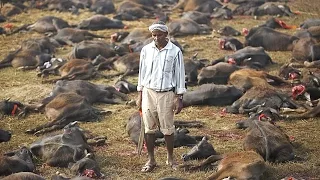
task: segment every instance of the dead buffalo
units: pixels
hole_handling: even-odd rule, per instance
[[[1,61],[0,62],[0,68],[7,67],[11,66],[18,69],[26,70],[30,69],[34,69],[41,65],[42,65],[47,61],[51,59],[51,53],[55,52],[55,48],[56,48],[55,44],[51,43],[50,39],[46,37],[44,38],[40,38],[30,39],[23,41],[20,48],[16,50],[11,52]]]
[[[291,16],[295,15],[290,9],[287,5],[278,5],[271,3],[266,3],[260,6],[256,9],[255,10],[252,15],[259,16],[267,15],[276,16]]]
[[[103,14],[101,15],[109,14],[117,12],[116,11],[114,3],[110,0],[93,0],[91,5],[90,7],[90,11],[92,11],[98,14]]]
[[[55,32],[58,30],[56,29],[57,25],[60,29],[64,28],[69,27],[71,26],[67,22],[60,18],[52,16],[45,16],[39,19],[33,24],[28,26],[27,28],[28,30],[32,30],[41,33],[51,32]],[[57,21],[56,22],[56,26],[53,24],[53,20]]]
[[[198,70],[202,69],[204,67],[208,64],[209,64],[209,60],[205,59],[197,59],[197,53],[191,58],[186,58],[185,61],[185,70],[186,74],[185,76],[187,84],[188,85],[193,85],[197,84],[198,78]]]
[[[252,1],[248,1],[244,3],[239,3],[239,4],[232,12],[233,15],[252,15],[257,8],[261,5],[265,3],[265,2],[260,0],[254,1],[250,0]]]
[[[210,21],[211,21],[210,13],[204,13],[197,11],[187,11],[189,12],[184,12],[181,18],[191,19],[192,20],[199,24],[203,24],[212,25]]]
[[[108,18],[108,17],[101,15],[95,15],[87,19],[81,21],[78,26],[79,29],[84,29],[96,31],[98,30],[111,29],[120,29],[125,28],[125,25],[120,21],[115,19],[113,20]]]
[[[279,19],[272,17],[268,19],[264,24],[260,25],[260,27],[268,27],[274,29],[279,28],[288,29],[292,29],[297,27],[295,26],[287,25],[285,22]]]
[[[230,26],[224,26],[224,27],[218,30],[217,33],[218,33],[223,36],[240,36],[241,34],[241,32],[237,31],[237,30]]]
[[[69,92],[67,93],[62,93],[58,95],[52,100],[47,104],[45,105],[44,109],[46,116],[50,121],[42,125],[36,127],[32,129],[27,130],[26,133],[37,134],[41,134],[63,128],[65,126],[71,122],[76,121],[80,121],[91,122],[95,121],[99,119],[99,115],[106,114],[110,114],[110,111],[104,111],[93,107],[86,99],[86,98],[74,92]],[[43,104],[39,104],[41,105],[36,105],[35,110],[43,110],[38,108],[43,108]]]
[[[212,18],[219,19],[223,19],[228,20],[233,19],[233,15],[231,9],[230,10],[227,6],[223,6],[221,7],[217,7],[213,9],[213,11],[210,16]]]
[[[70,45],[81,42],[85,40],[91,40],[94,38],[103,38],[105,37],[101,36],[88,32],[90,31],[77,29],[71,28],[67,28],[59,29],[59,27],[56,27],[57,31],[57,34],[52,38],[59,42],[59,44],[63,45],[67,44]],[[54,18],[53,23],[55,25],[56,25],[56,21]]]
[[[291,51],[293,48],[293,42],[298,39],[297,37],[293,36],[280,32],[276,31],[273,29],[265,27],[256,27],[258,28],[254,28],[250,29],[249,33],[245,36],[245,46],[250,46],[257,47],[262,46],[265,50],[270,51]]]
[[[235,101],[232,105],[227,107],[226,111],[230,113],[240,113],[244,114],[245,113],[256,112],[256,110],[257,106],[261,106],[262,105],[265,107],[269,107],[275,109],[279,109],[282,107],[289,107],[293,109],[295,109],[299,107],[294,101],[292,101],[290,97],[284,93],[278,92],[274,89],[263,87],[253,87],[247,91],[246,92],[242,97]]]
[[[204,84],[199,87],[200,88],[193,90],[195,91],[189,91],[184,94],[183,101],[183,105],[184,107],[194,105],[203,105],[222,106],[229,105],[233,103],[235,101],[242,96],[243,92],[243,91],[233,86],[220,85],[210,84]]]
[[[203,137],[203,138],[198,144],[193,147],[192,148],[188,153],[182,155],[183,160],[186,161],[197,159],[205,159],[212,155],[216,155],[217,153],[212,145],[208,142],[206,137]]]
[[[134,92],[138,91],[137,90],[137,85],[135,85],[124,79],[119,79],[115,84],[114,86],[116,90],[122,93],[128,94]]]
[[[2,7],[0,9],[1,14],[7,17],[12,16],[19,14],[23,12],[23,10],[16,6],[10,3],[7,3]]]
[[[284,162],[292,160],[294,158],[293,147],[291,144],[287,135],[283,133],[283,131],[273,124],[265,121],[253,120],[248,128],[246,136],[244,140],[244,150],[252,150],[258,153],[267,161],[279,163],[280,162]]]
[[[95,60],[94,59],[93,64],[97,64],[97,68],[100,70],[101,69],[107,69],[111,68],[117,71],[118,71],[118,73],[111,75],[109,75],[109,78],[121,75],[121,78],[125,78],[123,77],[130,75],[137,74],[139,70],[139,67],[140,53],[136,52],[132,53],[129,53],[125,55],[115,58],[110,62],[110,60],[106,59],[105,58],[101,56],[97,56]]]
[[[32,172],[35,170],[35,166],[32,160],[32,155],[29,150],[25,147],[23,147],[19,149],[5,154],[4,156],[0,157],[0,176],[7,175],[9,175],[13,173],[22,172]]]
[[[271,58],[265,50],[264,48],[260,47],[255,47],[247,46],[242,49],[238,50],[232,54],[226,56],[213,61],[212,61],[211,65],[213,65],[219,62],[226,62],[232,64],[234,64],[240,66],[244,66],[255,69],[264,69],[265,67],[274,63]]]
[[[17,101],[10,101],[9,99],[5,99],[7,100],[0,101],[0,115],[12,115],[12,116],[17,115],[22,115],[24,112],[25,114],[24,109],[24,105],[21,103]],[[0,117],[1,120],[1,116]]]
[[[39,175],[35,174],[31,172],[18,172],[20,173],[15,173],[10,175],[3,178],[1,179],[4,180],[45,180],[45,178]]]
[[[11,138],[11,132],[4,130],[0,129],[0,144],[2,142],[6,142],[10,140]]]
[[[55,167],[68,167],[68,163],[74,163],[79,160],[85,157],[86,153],[92,152],[90,148],[86,141],[86,139],[84,135],[77,124],[74,122],[69,124],[64,127],[64,132],[61,134],[45,137],[42,139],[35,142],[30,145],[30,150],[34,156],[42,159],[47,165]]]
[[[141,119],[140,112],[134,112],[129,118],[126,125],[126,131],[128,134],[131,140],[137,145],[139,140],[139,137],[141,129]],[[181,146],[185,146],[187,145],[192,146],[196,144],[198,139],[199,140],[203,138],[203,136],[190,136],[186,134],[189,132],[187,129],[179,129],[174,133],[178,136],[175,136],[175,145],[176,147]],[[185,127],[198,128],[203,127],[203,122],[199,121],[180,121],[176,120],[175,119],[174,124],[176,128],[187,128]],[[164,143],[164,139],[160,139],[164,137],[164,135],[159,131],[157,131],[156,134],[157,141],[157,145],[163,144]]]
[[[42,80],[43,83],[53,83],[59,80],[87,80],[96,76],[97,75],[105,77],[106,76],[102,74],[97,71],[92,64],[88,60],[80,59],[71,59],[59,68],[59,72],[60,73],[56,74],[62,76],[58,78],[46,79]]]
[[[229,78],[228,83],[228,84],[233,85],[236,87],[245,91],[253,87],[259,87],[257,86],[264,87],[274,88],[270,85],[278,85],[276,86],[288,84],[290,83],[277,76],[271,75],[264,71],[256,71],[258,70],[244,68],[244,69],[237,70],[232,73]]]
[[[294,46],[292,52],[292,56],[295,60],[302,61],[315,61],[320,59],[320,45],[318,44],[316,39],[307,37],[306,38],[302,38],[294,42]]]
[[[179,19],[171,21],[168,25],[169,31],[169,35],[172,36],[179,36],[194,35],[205,34],[209,34],[212,32],[212,28],[207,25],[203,24],[199,24],[194,21],[190,19]]]
[[[104,175],[100,172],[100,168],[94,157],[94,154],[90,153],[87,153],[85,157],[79,160],[74,163],[69,163],[69,167],[74,174],[78,176],[85,176],[93,178],[100,178]]]
[[[119,6],[117,9],[117,14],[112,18],[120,20],[126,20],[130,21],[139,19],[140,18],[150,18],[155,16],[153,15],[154,9],[150,6],[146,6],[142,4],[136,3],[132,1],[123,1]]]
[[[184,12],[191,11],[197,11],[207,13],[212,13],[214,8],[218,7],[222,7],[222,5],[218,2],[214,0],[179,0],[179,3],[175,5],[172,9],[172,10],[179,9],[183,10]]]
[[[220,49],[227,50],[231,50],[235,51],[239,50],[243,48],[243,43],[239,41],[239,40],[233,37],[223,37],[219,39],[219,45]]]
[[[240,69],[241,67],[238,66],[230,63],[223,62],[219,62],[219,63],[209,66],[203,67],[200,71],[197,77],[198,81],[198,84],[212,83],[217,84],[227,84],[229,78],[231,74],[235,71]]]
[[[70,58],[85,59],[89,59],[93,60],[94,59],[99,55],[100,55],[106,58],[113,57],[117,54],[117,53],[113,47],[105,42],[100,40],[87,40],[79,43],[74,46],[72,51],[70,54]]]
[[[213,169],[212,165],[213,166],[217,166],[218,170],[214,173],[208,177],[208,180],[221,180],[225,178],[244,179],[260,179],[260,178],[266,169],[266,165],[263,159],[260,155],[253,151],[243,151],[241,152],[234,152],[221,155],[212,155],[197,165],[184,165],[180,166],[180,169],[191,171],[204,170]],[[216,161],[219,161],[218,165],[216,165]]]
[[[191,147],[195,146],[204,136],[192,136],[188,135],[189,131],[188,129],[182,128],[183,129],[177,128],[174,133],[174,148],[180,147],[184,146]],[[155,145],[160,145],[165,144],[165,138],[163,137],[159,138],[157,138],[155,142]],[[162,132],[161,134],[163,135]]]
[[[304,29],[308,29],[309,27],[316,26],[320,26],[320,19],[308,19],[306,20],[302,23],[300,24],[300,28]]]
[[[81,80],[65,81],[67,80],[60,80],[58,81],[57,81],[54,88],[50,94],[50,95],[45,98],[41,101],[42,106],[45,106],[50,102],[57,96],[63,93],[67,93],[74,92],[84,97],[88,103],[92,104],[95,103],[103,103],[114,104],[123,103],[128,98],[127,95],[117,91],[114,87],[111,86],[95,84],[87,81]],[[121,98],[121,100],[119,99],[117,98]]]

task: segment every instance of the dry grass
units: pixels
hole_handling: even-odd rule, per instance
[[[96,134],[108,136],[107,146],[94,148],[103,172],[108,179],[139,179],[143,180],[160,178],[166,176],[173,176],[188,179],[205,179],[212,172],[201,172],[189,173],[174,171],[165,166],[166,151],[164,147],[156,148],[156,156],[159,166],[153,173],[146,174],[140,173],[140,169],[147,159],[146,154],[141,157],[132,154],[135,148],[134,144],[129,140],[124,127],[128,118],[136,109],[135,107],[120,105],[97,105],[100,107],[115,110],[111,116],[105,117],[99,122],[80,124],[83,128],[93,130]],[[304,177],[308,179],[320,177],[320,161],[318,157],[320,144],[318,138],[320,138],[320,119],[315,119],[286,122],[282,121],[278,123],[288,135],[295,138],[294,146],[296,154],[304,159],[303,161],[278,164],[268,164],[268,168],[262,179],[267,180],[278,180],[286,176]],[[222,153],[242,150],[242,142],[245,132],[235,129],[234,125],[237,120],[245,118],[240,115],[228,115],[221,117],[219,113],[222,107],[187,107],[175,118],[185,120],[200,120],[205,122],[205,127],[200,129],[191,129],[191,134],[206,135],[210,136],[210,141],[218,152]],[[12,68],[0,69],[0,99],[9,98],[23,102],[40,100],[51,91],[53,85],[40,83],[35,71],[19,71]],[[13,131],[12,141],[0,144],[0,154],[16,148],[21,145],[29,145],[40,137],[24,134],[25,130],[48,121],[43,114],[32,114],[24,119],[18,119],[14,117],[6,117],[1,120],[0,128]],[[218,50],[217,42],[219,35],[213,33],[208,35],[177,38],[180,43],[189,45],[184,52],[185,57],[191,57],[195,52],[199,52],[199,57],[213,59],[223,56],[232,52]],[[14,26],[20,26],[26,23],[33,23],[37,19],[45,15],[51,14],[62,18],[73,24],[78,23],[81,19],[89,17],[93,14],[82,10],[80,16],[75,16],[68,13],[63,13],[35,10],[31,10],[25,13],[12,18]],[[288,5],[295,11],[300,11],[301,15],[294,17],[287,17],[281,18],[289,24],[298,25],[307,18],[319,17],[319,0],[293,0]],[[9,52],[17,48],[22,41],[29,38],[41,36],[41,34],[30,32],[6,36],[1,36],[0,59],[4,58]],[[249,28],[260,24],[268,18],[262,17],[256,20],[250,17],[236,17],[231,21],[213,20],[217,28],[229,24],[239,30],[245,27]],[[270,52],[271,57],[279,64],[273,66],[268,69],[272,74],[276,74],[279,67],[290,60],[291,52]],[[48,178],[57,171],[71,175],[68,169],[44,167],[38,162],[38,172]],[[147,19],[135,22],[125,22],[130,28],[139,27],[146,28],[153,20]],[[176,148],[175,152],[178,162],[182,163],[179,156],[190,148]],[[93,32],[108,37],[117,30],[106,30]],[[67,47],[58,50],[58,56],[64,57],[71,48]],[[112,80],[96,79],[91,82],[113,84]],[[295,30],[281,30],[284,32],[292,34]],[[137,82],[137,77],[130,77],[130,81]],[[177,13],[173,13],[172,18],[178,17]],[[137,94],[133,94],[129,97],[134,98]]]

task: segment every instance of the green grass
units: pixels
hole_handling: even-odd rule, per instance
[[[165,165],[166,150],[163,146],[156,149],[156,156],[159,166],[153,173],[145,174],[139,172],[147,158],[145,153],[140,157],[131,153],[136,149],[134,145],[130,140],[125,131],[125,125],[130,115],[136,111],[135,107],[123,105],[112,105],[98,104],[99,107],[114,110],[112,115],[103,117],[101,121],[93,123],[81,123],[81,127],[92,131],[96,134],[107,136],[107,145],[94,148],[100,166],[107,179],[123,180],[136,179],[143,180],[156,179],[166,176],[173,176],[188,179],[205,179],[213,172],[198,172],[192,173],[173,171]],[[319,141],[320,135],[320,122],[318,118],[308,120],[286,121],[277,122],[287,134],[295,138],[294,147],[296,155],[303,159],[302,161],[277,164],[268,164],[267,170],[263,176],[262,180],[278,180],[287,176],[302,177],[306,179],[320,177],[320,161],[318,157],[320,145]],[[198,107],[194,106],[186,108],[175,118],[181,120],[200,120],[205,122],[205,127],[198,129],[190,129],[192,135],[206,135],[210,137],[210,142],[219,153],[242,151],[242,141],[245,135],[244,131],[235,129],[235,121],[246,118],[241,115],[232,115],[220,116],[220,110],[224,107],[216,107],[204,106]],[[53,86],[52,84],[41,84],[41,79],[37,77],[35,71],[21,71],[10,68],[0,69],[0,99],[9,98],[23,102],[37,101],[49,94]],[[40,137],[24,134],[25,130],[48,121],[43,114],[31,114],[24,119],[18,119],[14,117],[4,117],[1,121],[0,128],[13,131],[12,141],[0,144],[0,154],[15,149],[19,146],[24,145],[28,146]],[[213,33],[209,35],[181,37],[176,38],[180,43],[189,46],[185,50],[184,57],[188,58],[198,51],[198,58],[215,59],[233,53],[229,51],[221,51],[218,47],[218,40],[220,35]],[[11,19],[13,24],[17,27],[27,23],[32,23],[42,16],[50,14],[63,18],[71,24],[77,24],[81,19],[90,17],[93,13],[83,10],[79,16],[71,15],[67,13],[52,12],[36,10],[31,10],[26,13],[15,16]],[[288,3],[293,11],[300,11],[301,15],[294,17],[286,17],[280,18],[288,24],[297,26],[307,18],[319,17],[320,8],[318,0],[295,0]],[[9,52],[18,48],[22,41],[29,38],[42,36],[32,31],[27,33],[20,33],[10,36],[0,36],[0,59],[4,58]],[[245,27],[249,28],[263,23],[269,17],[261,17],[255,20],[251,17],[235,17],[232,21],[212,20],[216,28],[229,25],[240,31]],[[275,74],[281,65],[290,61],[292,52],[268,52],[274,61],[278,63],[267,69],[270,73]],[[49,179],[54,174],[58,171],[67,175],[72,175],[68,169],[42,166],[41,162],[38,162],[37,167],[39,173]],[[123,22],[129,26],[129,30],[135,27],[147,28],[153,20],[147,19],[134,22]],[[175,153],[178,163],[183,163],[179,157],[191,148],[184,147],[175,149]],[[91,82],[113,85],[115,80],[95,79]],[[94,33],[108,37],[117,30],[102,30]],[[71,47],[58,49],[57,56],[65,57]],[[280,30],[292,35],[296,30]],[[129,77],[130,81],[137,82],[137,77]],[[175,18],[179,15],[174,12],[171,17]],[[131,94],[130,98],[135,98],[137,94]],[[245,39],[240,37],[241,42]]]

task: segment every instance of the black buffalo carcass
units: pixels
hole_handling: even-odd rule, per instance
[[[35,165],[32,160],[32,155],[28,148],[26,147],[21,147],[20,149],[12,151],[12,152],[5,153],[4,155],[0,157],[0,176],[7,175],[9,175],[13,173],[24,172],[33,172],[35,169]]]
[[[10,140],[11,138],[11,132],[1,129],[0,130],[0,144],[2,142],[6,142]]]
[[[250,29],[249,33],[245,36],[245,41],[244,45],[246,46],[261,47],[268,51],[291,51],[293,48],[293,42],[298,39],[298,37],[276,31],[273,29],[266,27],[258,27]]]
[[[182,159],[185,161],[193,160],[196,159],[200,160],[201,159],[205,159],[212,155],[216,155],[217,153],[212,145],[208,142],[206,137],[202,137],[204,138],[193,147],[192,148],[188,153],[182,155]]]
[[[207,105],[220,106],[229,105],[231,104],[243,95],[243,91],[233,86],[223,85],[207,84],[203,84],[197,89],[193,91],[189,91],[184,94],[183,101],[183,106],[185,107],[193,105]]]
[[[55,167],[68,167],[69,163],[74,163],[86,156],[86,154],[92,152],[91,148],[89,146],[83,133],[80,128],[77,124],[77,122],[73,122],[64,127],[64,130],[62,134],[53,135],[51,136],[45,137],[35,142],[30,145],[30,150],[33,155],[43,160],[47,165]]]

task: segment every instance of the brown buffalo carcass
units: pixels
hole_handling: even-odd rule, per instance
[[[57,78],[47,79],[43,79],[42,82],[45,83],[53,83],[59,80],[87,80],[97,76],[95,75],[98,75],[104,77],[108,77],[98,72],[90,61],[82,59],[72,59],[68,61],[63,65],[59,68],[59,73],[55,75],[59,75],[61,76]]]
[[[114,48],[114,47],[109,44],[106,43],[106,42],[99,40],[85,40],[75,45],[72,50],[69,56],[71,60],[72,58],[81,59],[89,59],[93,60],[94,59],[99,55],[104,56],[102,57],[108,58],[116,56],[116,54],[123,55],[121,52],[117,52]]]
[[[72,81],[60,80],[58,81],[57,81],[54,88],[50,94],[50,95],[45,98],[41,101],[41,106],[45,106],[53,100],[54,100],[54,98],[60,94],[73,92],[78,94],[84,97],[88,103],[92,104],[98,102],[102,103],[115,104],[125,103],[123,102],[128,99],[127,95],[117,91],[114,87],[100,84],[96,84],[83,80],[74,80]]]
[[[51,42],[49,38],[45,37],[46,38],[40,38],[30,39],[23,41],[20,48],[14,51],[9,53],[4,59],[0,61],[0,68],[9,67],[11,66],[15,68],[25,70],[34,69],[42,65],[46,62],[50,60],[52,56],[51,54],[55,52],[56,45],[52,43]]]
[[[250,123],[249,127],[248,127],[246,136],[244,140],[244,150],[251,150],[255,151],[261,155],[266,161],[275,162],[277,163],[289,161],[294,159],[293,147],[288,137],[280,128],[269,122],[256,119],[249,119]]]
[[[74,92],[69,92],[67,93],[62,93],[58,95],[52,100],[47,104],[44,107],[43,104],[37,105],[32,109],[43,111],[43,108],[46,116],[50,121],[42,125],[36,127],[32,129],[28,129],[25,133],[34,134],[41,134],[63,128],[65,126],[71,122],[76,121],[81,121],[90,122],[100,119],[99,115],[105,114],[109,114],[112,112],[102,110],[95,108],[89,103],[85,97],[78,94]]]
[[[168,25],[169,31],[169,35],[172,36],[179,36],[194,35],[205,34],[209,34],[212,32],[212,28],[207,25],[203,24],[199,24],[194,21],[190,19],[184,18],[186,19],[179,19],[171,21]]]
[[[222,85],[210,84],[204,84],[199,87],[199,88],[192,91],[189,91],[184,94],[183,103],[183,107],[194,105],[203,105],[222,106],[229,105],[231,104],[243,95],[243,91],[233,86]]]
[[[10,152],[6,153],[2,156],[0,158],[0,176],[7,175],[9,175],[13,173],[22,172],[32,172],[35,170],[35,166],[32,160],[32,155],[28,148],[24,147],[21,147],[20,149]]]
[[[122,21],[115,19],[110,19],[107,17],[103,15],[93,15],[93,16],[87,19],[82,20],[78,25],[78,28],[81,29],[91,30],[94,31],[108,29],[121,29],[126,28]]]
[[[83,133],[77,123],[73,122],[66,125],[62,134],[53,135],[51,136],[45,137],[35,142],[30,145],[30,150],[34,156],[42,159],[47,165],[55,167],[68,167],[69,163],[74,163],[86,156],[86,154],[92,152],[91,148],[89,146]]]
[[[258,107],[262,105],[265,107],[269,107],[278,110],[283,107],[286,107],[294,109],[301,107],[291,99],[286,93],[278,92],[273,88],[263,87],[264,86],[261,87],[252,87],[251,89],[247,90],[245,94],[231,105],[226,108],[226,111],[230,113],[237,113],[246,114],[252,112],[256,112],[257,108]]]
[[[25,29],[35,31],[39,33],[57,32],[55,31],[57,31],[56,27],[59,27],[60,29],[68,27],[70,27],[70,26],[67,21],[64,20],[60,18],[53,16],[44,16],[39,19],[33,24],[29,25],[25,25],[14,31],[19,31]],[[56,24],[56,25],[53,24],[53,20],[55,20]]]
[[[222,5],[218,2],[214,0],[179,0],[178,4],[173,7],[172,10],[179,9],[180,9],[184,12],[191,11],[197,11],[207,13],[212,13],[215,8],[218,7],[222,7]]]
[[[45,178],[37,174],[30,172],[18,172],[20,173],[15,173],[10,175],[3,178],[1,179],[4,180],[45,180]]]
[[[217,172],[214,173],[207,178],[209,180],[222,180],[227,178],[238,179],[258,179],[262,176],[266,169],[266,165],[263,158],[257,153],[253,151],[243,151],[239,152],[234,152],[228,153],[221,155],[212,155],[203,161],[196,165],[183,165],[179,166],[179,169],[189,171],[208,170],[212,169],[217,166]],[[215,162],[219,161],[218,166]]]
[[[212,65],[204,67],[201,69],[197,77],[198,83],[199,84],[213,83],[216,84],[227,84],[229,78],[232,73],[237,70],[241,69],[241,67],[236,65],[224,62],[219,62],[219,63]]]
[[[2,142],[6,142],[10,140],[11,138],[11,132],[1,129],[0,130],[0,144]]]
[[[119,72],[117,73],[112,75],[108,75],[109,79],[110,78],[121,75],[121,78],[124,78],[126,76],[136,74],[139,72],[139,65],[140,57],[140,53],[136,52],[132,53],[129,53],[122,56],[110,59],[107,59],[101,56],[100,55],[95,58],[92,62],[93,65],[96,65],[98,70],[105,69],[109,69],[111,68]]]
[[[292,55],[293,59],[300,61],[308,61],[308,62],[320,60],[320,46],[317,41],[316,39],[308,37],[304,38],[302,38],[294,42],[294,46],[292,51]]]
[[[57,32],[53,37],[59,44],[63,45],[67,44],[69,45],[73,45],[74,43],[78,43],[83,41],[86,40],[91,40],[94,38],[103,38],[105,37],[101,36],[88,32],[90,31],[78,29],[72,28],[62,28],[62,29],[58,27],[56,19],[53,19],[53,24],[56,26]]]
[[[270,85],[277,85],[277,86],[281,85],[285,85],[289,84],[288,82],[277,76],[271,75],[264,71],[259,71],[252,69],[248,69],[244,68],[244,69],[237,70],[232,73],[229,78],[228,83],[228,84],[233,85],[236,87],[245,91],[253,87],[257,87],[258,86],[263,87],[267,87],[271,88],[274,87]]]
[[[276,31],[273,29],[266,27],[258,27],[250,29],[249,33],[245,36],[245,41],[244,45],[247,46],[259,47],[260,46],[264,48],[265,50],[270,51],[291,51],[293,48],[293,42],[298,39],[298,37],[290,35],[280,32]]]

